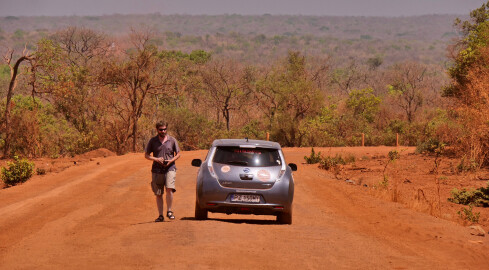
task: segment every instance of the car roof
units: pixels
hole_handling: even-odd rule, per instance
[[[240,146],[257,147],[266,148],[281,149],[280,144],[276,142],[261,140],[236,139],[218,139],[213,142],[212,146],[214,147],[221,146]]]

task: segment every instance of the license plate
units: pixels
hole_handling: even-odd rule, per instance
[[[242,202],[255,203],[259,203],[260,201],[260,197],[259,195],[255,195],[237,194],[233,194],[231,197],[231,201],[234,202]]]

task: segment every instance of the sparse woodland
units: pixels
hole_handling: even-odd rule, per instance
[[[77,154],[103,147],[121,154],[132,151],[140,151],[154,133],[154,123],[161,119],[168,121],[170,133],[176,137],[184,150],[207,148],[215,138],[266,138],[266,133],[284,146],[360,146],[363,133],[366,145],[395,145],[397,133],[403,145],[418,146],[421,151],[432,151],[438,146],[448,146],[465,159],[468,167],[479,167],[487,163],[489,146],[488,101],[489,73],[487,67],[489,60],[489,3],[454,25],[455,16],[424,16],[413,18],[376,18],[281,16],[246,16],[234,15],[212,16],[176,16],[147,15],[146,21],[135,15],[127,16],[36,18],[0,17],[0,39],[4,61],[0,67],[1,103],[1,147],[5,156],[52,157]]]

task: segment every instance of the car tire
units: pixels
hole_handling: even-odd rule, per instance
[[[282,212],[277,215],[277,221],[281,224],[292,224],[292,210],[291,208],[290,212]]]
[[[195,219],[198,220],[206,220],[208,217],[208,211],[204,209],[202,209],[199,205],[197,201],[196,200],[195,209]]]

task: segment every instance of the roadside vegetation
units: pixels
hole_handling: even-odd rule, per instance
[[[26,182],[33,174],[34,168],[34,164],[26,159],[19,159],[19,157],[15,156],[12,162],[7,162],[7,167],[1,167],[1,178],[4,183],[7,187],[16,185],[22,183]]]
[[[480,207],[489,207],[489,181],[487,187],[483,187],[476,189],[470,189],[462,188],[461,190],[457,189],[453,189],[451,192],[452,197],[448,199],[450,201],[459,204],[475,206]]]
[[[176,137],[184,150],[205,149],[214,139],[247,137],[264,140],[269,133],[270,139],[287,147],[359,146],[363,142],[366,146],[383,145],[396,145],[398,135],[402,145],[417,146],[420,152],[434,152],[443,145],[460,158],[460,171],[477,170],[489,163],[489,108],[489,2],[462,20],[456,20],[457,29],[438,34],[439,39],[433,40],[433,35],[406,33],[388,33],[360,28],[364,20],[378,26],[376,20],[348,18],[338,21],[331,17],[253,16],[190,17],[185,19],[206,20],[209,25],[222,25],[223,29],[200,37],[195,33],[182,34],[179,30],[162,32],[146,26],[112,35],[96,26],[112,17],[87,17],[82,20],[94,21],[93,27],[44,28],[32,29],[26,26],[24,30],[14,28],[32,19],[12,17],[0,18],[9,22],[0,32],[4,61],[0,68],[0,83],[2,87],[0,146],[5,158],[20,156],[29,158],[71,156],[103,147],[120,154],[141,151],[154,132],[154,123],[160,119],[168,120],[170,133]],[[327,169],[346,162],[342,157],[323,157],[312,152],[306,159]],[[224,22],[243,22],[242,27],[256,31],[243,33]],[[275,29],[284,19],[293,30]],[[450,64],[446,67],[443,56],[449,44]],[[415,39],[425,45],[432,42],[427,51],[409,40]],[[257,33],[254,22],[260,22],[266,32]],[[408,21],[426,21],[431,17],[420,17]],[[434,16],[432,20],[438,22],[447,18]],[[152,19],[165,20],[159,15],[152,15]],[[406,27],[395,23],[400,31]],[[175,20],[186,18],[178,15]]]
[[[308,156],[304,156],[304,158],[307,164],[316,164],[320,162],[322,158],[321,153],[322,152],[315,153],[313,146],[311,149],[311,154]]]
[[[1,106],[3,126],[0,141],[4,156],[51,157],[73,155],[103,147],[120,154],[143,150],[143,145],[153,134],[153,123],[159,119],[168,119],[171,131],[185,150],[206,148],[215,138],[240,137],[264,139],[268,133],[271,139],[285,146],[359,146],[363,133],[366,145],[395,145],[397,133],[404,145],[416,145],[434,136],[442,126],[440,118],[447,114],[441,98],[437,93],[442,86],[441,70],[422,63],[407,61],[375,68],[354,64],[343,69],[333,68],[333,63],[327,54],[312,57],[299,51],[289,51],[274,62],[267,64],[248,64],[201,50],[188,52],[164,50],[153,41],[154,33],[147,29],[133,30],[129,35],[115,42],[113,37],[91,29],[71,27],[59,31],[37,41],[35,50],[7,51],[3,77],[5,99]]]

